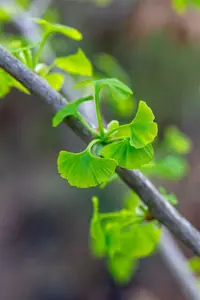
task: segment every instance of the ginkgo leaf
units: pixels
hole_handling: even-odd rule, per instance
[[[196,256],[193,257],[188,260],[188,265],[193,272],[197,273],[198,272],[199,274],[200,268],[200,258]]]
[[[121,246],[119,237],[120,235],[120,223],[115,221],[113,222],[108,223],[105,227],[106,238],[107,246],[108,255],[111,257],[113,257],[115,254],[120,253]]]
[[[58,163],[58,170],[61,176],[62,177],[68,180],[69,184],[81,188],[87,188],[99,185],[101,183],[107,180],[111,174],[113,174],[115,170],[117,164],[115,160],[97,157],[93,156],[90,152],[88,148],[84,151],[79,153],[72,153],[65,151],[61,151],[59,155],[57,163]]]
[[[9,47],[11,53],[15,54],[21,52],[33,49],[39,45],[40,44],[39,42],[35,43],[31,43],[25,46],[23,46],[21,45],[22,41],[17,41],[21,44],[18,44],[21,46],[17,47],[11,43]]]
[[[148,105],[143,101],[139,102],[138,110],[135,117],[131,123],[129,124],[130,128],[130,144],[136,148],[141,148],[145,146],[150,143],[152,143],[155,138],[157,135],[158,130],[157,125],[154,121],[154,115],[152,111]]]
[[[45,27],[47,31],[48,29],[48,32],[56,32],[64,35],[72,39],[77,40],[81,40],[82,38],[82,34],[76,29],[75,28],[59,24],[51,23],[43,19],[36,18],[32,18],[32,20],[38,24],[46,26]]]
[[[153,176],[158,178],[162,178],[172,180],[179,180],[184,177],[187,173],[189,167],[186,160],[182,157],[181,156],[167,155],[167,156],[157,161],[153,164],[148,166],[149,165],[145,165],[142,169],[142,173],[143,171],[145,175],[149,176]]]
[[[120,237],[121,241],[121,252],[123,255],[127,255],[131,257],[132,259],[136,259],[150,255],[156,248],[159,242],[161,235],[161,231],[159,227],[152,222],[149,223],[139,224],[134,225],[129,231],[124,231]]]
[[[132,259],[130,256],[126,255],[117,254],[108,259],[108,268],[110,272],[116,281],[116,282],[121,283],[127,283],[130,279],[133,273],[137,266],[137,261]]]
[[[78,49],[78,51],[74,54],[64,57],[58,57],[55,61],[55,65],[59,68],[65,71],[70,73],[75,74],[86,76],[92,76],[92,65],[90,61],[86,56],[84,52],[80,49]]]
[[[101,88],[105,86],[109,87],[112,95],[115,99],[115,97],[122,99],[126,99],[127,98],[133,93],[131,89],[126,85],[119,80],[115,78],[104,78],[106,79],[101,79],[94,81],[95,93],[97,93],[99,94]]]
[[[40,63],[36,65],[34,69],[35,72],[39,75],[43,77],[44,77],[48,74],[50,67],[47,65],[43,63]]]
[[[4,98],[10,91],[12,86],[11,85],[11,79],[10,81],[11,77],[2,69],[0,69],[0,98]]]
[[[20,83],[20,82],[13,78],[12,83],[12,87],[13,87],[26,94],[30,95],[30,94],[29,90]]]
[[[170,126],[165,130],[164,145],[165,147],[171,151],[182,154],[186,154],[190,152],[192,144],[189,138],[182,132],[177,128],[174,126]]]
[[[98,199],[97,197],[93,197],[92,199],[93,205],[93,214],[92,219],[90,225],[90,246],[92,251],[95,256],[99,257],[103,257],[106,253],[107,248],[105,238],[105,236],[101,222],[99,214],[99,208]]]
[[[175,195],[176,194],[170,193],[172,194],[167,194],[167,190],[166,192],[165,188],[161,187],[160,186],[159,190],[161,194],[165,197],[165,199],[173,205],[177,205],[178,203],[178,201]]]
[[[124,168],[131,169],[137,169],[141,167],[143,165],[148,163],[152,160],[153,156],[153,148],[151,144],[148,145],[143,148],[139,149],[137,149],[134,147],[130,145],[129,139],[127,139],[120,141],[111,143],[104,147],[101,153],[104,157],[109,158],[115,159],[118,163],[119,166]]]
[[[59,91],[61,89],[64,82],[64,76],[62,74],[56,73],[50,73],[45,76],[44,77],[50,85],[51,87],[57,91]]]
[[[107,124],[107,129],[108,131],[112,131],[118,128],[119,126],[119,122],[116,120],[111,120],[113,121],[109,122],[108,126]]]
[[[92,100],[94,98],[91,95],[89,96],[85,96],[87,97],[80,98],[74,101],[69,103],[63,108],[57,112],[53,118],[52,122],[52,126],[55,127],[56,127],[61,123],[62,123],[64,119],[70,116],[74,115],[78,116],[78,108],[80,104],[86,101]]]

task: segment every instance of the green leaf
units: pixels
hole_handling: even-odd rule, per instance
[[[61,176],[62,177],[68,180],[69,184],[81,188],[87,188],[99,185],[101,183],[107,180],[111,174],[113,174],[115,170],[117,164],[115,160],[97,157],[92,155],[88,148],[84,151],[79,153],[72,153],[65,151],[61,151],[59,155],[57,163],[58,163],[58,170]]]
[[[44,77],[50,85],[51,87],[57,91],[59,91],[61,89],[64,82],[64,76],[58,73],[51,73],[44,76]]]
[[[31,43],[27,45],[23,46],[22,45],[22,41],[19,40],[19,41],[15,41],[14,46],[12,42],[9,47],[11,53],[12,52],[14,54],[16,54],[24,51],[31,50],[37,47],[40,43],[40,42],[35,43]],[[17,44],[15,43],[17,42]]]
[[[167,194],[166,190],[162,187],[160,187],[159,190],[168,202],[169,202],[173,205],[177,205],[178,203],[178,201],[175,195],[171,193],[172,194]]]
[[[49,70],[49,66],[43,63],[40,63],[36,65],[34,71],[39,75],[43,77],[44,77],[48,74]]]
[[[106,244],[105,237],[99,214],[99,208],[98,199],[97,197],[93,197],[92,199],[93,205],[93,214],[90,226],[90,246],[93,253],[96,257],[103,257],[106,253],[107,249]]]
[[[6,22],[10,20],[11,17],[9,13],[9,7],[8,9],[6,8],[0,8],[0,22],[3,23],[1,22]]]
[[[126,99],[133,93],[131,89],[126,85],[119,80],[115,78],[104,78],[106,79],[101,79],[94,81],[95,93],[98,94],[99,94],[101,88],[105,86],[107,86],[110,90],[113,97],[119,99],[119,96],[121,100]]]
[[[179,12],[180,13],[184,13],[186,10],[188,0],[172,0],[172,5],[175,11]]]
[[[105,227],[106,240],[108,255],[111,257],[118,253],[120,253],[121,246],[120,243],[120,224],[121,223],[113,221],[115,222],[109,222]]]
[[[2,69],[0,69],[0,98],[3,98],[10,92],[11,88],[11,77]]]
[[[162,159],[159,160],[149,166],[147,165],[143,166],[142,171],[143,172],[148,176],[154,176],[160,178],[172,180],[179,180],[185,176],[187,174],[188,170],[188,165],[185,159],[180,156],[168,155]]]
[[[12,87],[15,88],[24,93],[30,95],[30,94],[29,90],[25,87],[18,81],[13,78],[12,81]]]
[[[194,273],[195,271],[195,273],[200,271],[200,258],[195,256],[193,257],[192,258],[188,260],[188,264],[190,268]]]
[[[67,26],[59,24],[51,23],[43,19],[33,18],[31,19],[38,24],[45,26],[46,30],[49,32],[56,32],[64,35],[72,39],[76,40],[80,40],[82,39],[82,35],[77,29]]]
[[[55,60],[55,65],[59,68],[65,71],[70,73],[75,74],[86,76],[92,76],[92,65],[90,61],[81,49],[77,49],[79,50],[74,54],[70,55],[66,57],[60,57]]]
[[[142,167],[142,165],[149,163],[152,160],[153,156],[153,148],[151,144],[150,144],[145,147],[140,149],[136,149],[136,148],[131,146],[129,140],[130,139],[126,139],[121,141],[111,143],[104,147],[101,153],[104,157],[109,158],[115,159],[118,163],[119,166],[124,168],[131,169],[138,169]]]
[[[113,174],[109,177],[107,181],[103,182],[99,187],[100,189],[104,189],[108,184],[113,182],[119,179],[118,175],[115,173]]]
[[[136,224],[128,231],[123,232],[121,236],[121,252],[123,255],[127,255],[133,259],[136,259],[150,255],[156,248],[159,242],[161,235],[161,230],[152,222],[150,223]]]
[[[173,151],[180,154],[186,154],[190,152],[191,148],[191,142],[189,138],[177,128],[174,126],[170,126],[165,130],[165,134],[164,143],[167,148],[171,151]]]
[[[139,103],[138,110],[135,117],[131,123],[129,124],[130,128],[130,144],[136,148],[142,148],[148,144],[152,143],[153,141],[157,135],[158,130],[157,125],[154,121],[154,115],[152,111],[149,107],[144,101],[140,101]]]
[[[131,191],[131,192],[129,191],[125,198],[124,203],[125,201],[125,209],[129,210],[133,212],[134,216],[138,215],[138,211],[139,207],[143,204],[142,203],[139,197],[135,192]]]
[[[108,132],[118,128],[119,126],[119,122],[116,120],[112,120],[112,121],[108,123],[107,128]]]
[[[74,101],[69,103],[63,108],[57,112],[53,118],[52,122],[52,126],[55,127],[56,127],[61,123],[62,123],[64,119],[70,116],[75,115],[78,117],[78,108],[80,104],[86,101],[92,100],[94,98],[91,95],[86,97],[80,98]]]
[[[124,283],[128,283],[128,282],[136,269],[137,265],[137,261],[132,259],[131,257],[122,255],[121,254],[117,254],[108,259],[108,268],[110,272],[114,278],[116,282],[126,284]]]
[[[128,84],[130,83],[130,80],[128,75],[125,71],[120,65],[116,59],[112,56],[105,53],[99,53],[95,59],[95,62],[94,62],[97,68],[106,76],[103,77],[115,77],[119,79],[119,80]]]
[[[0,98],[2,98],[6,96],[11,90],[13,88],[15,88],[19,90],[24,93],[29,94],[31,93],[21,84],[21,83],[4,71],[5,70],[0,69],[0,83],[1,81],[0,88]]]

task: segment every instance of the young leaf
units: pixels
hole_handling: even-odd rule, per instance
[[[108,184],[115,181],[119,179],[118,175],[115,173],[113,174],[109,177],[107,181],[103,182],[99,187],[100,189],[104,189]]]
[[[141,207],[142,203],[139,197],[136,193],[131,191],[131,192],[129,191],[125,198],[124,203],[125,201],[125,209],[126,209],[132,212],[134,217],[135,216],[141,215],[141,212],[139,212],[139,207]],[[142,212],[143,217],[144,216],[144,212]]]
[[[81,188],[87,188],[99,185],[101,183],[107,180],[111,174],[113,174],[115,170],[117,164],[115,160],[97,157],[92,155],[88,148],[82,152],[78,153],[72,153],[65,151],[61,151],[59,155],[57,163],[58,165],[58,170],[61,176],[62,177],[68,180],[69,184]]]
[[[105,226],[106,242],[108,251],[108,255],[111,257],[113,257],[115,254],[120,253],[120,247],[121,249],[120,240],[120,224],[121,223],[113,221],[115,222],[110,222]]]
[[[108,268],[110,272],[116,281],[116,282],[125,284],[126,283],[129,281],[133,273],[137,266],[137,261],[132,259],[131,257],[127,255],[125,256],[121,254],[117,254],[108,259]]]
[[[86,101],[92,100],[93,98],[92,96],[88,96],[86,97],[80,98],[72,102],[68,103],[65,107],[58,111],[54,117],[53,116],[52,125],[53,127],[57,127],[60,123],[62,123],[64,119],[70,116],[74,115],[78,116],[78,108],[80,104]]]
[[[99,210],[98,199],[97,197],[93,197],[92,199],[93,205],[93,215],[90,226],[90,238],[91,236],[90,243],[91,249],[93,253],[96,257],[102,257],[106,254],[106,250],[107,250],[104,232],[102,227],[101,222],[99,215]]]
[[[130,128],[130,143],[133,147],[138,148],[142,148],[148,144],[153,142],[153,141],[157,135],[157,131],[158,131],[157,125],[154,121],[154,115],[152,111],[149,107],[144,101],[140,101],[139,103],[138,110],[135,117],[131,123],[129,124]]]
[[[30,95],[30,93],[28,89],[23,86],[20,82],[13,78],[12,79],[12,87],[15,88],[24,93]]]
[[[127,255],[131,257],[132,259],[136,259],[150,255],[155,249],[160,239],[161,234],[161,230],[152,222],[150,223],[146,223],[142,224],[140,223],[136,224],[128,231],[124,231],[121,235],[121,252],[123,255]]]
[[[39,75],[43,77],[45,77],[49,72],[49,66],[43,63],[40,63],[36,65],[34,71]]]
[[[118,99],[119,97],[122,99],[126,99],[133,93],[131,89],[126,85],[117,79],[115,78],[104,78],[106,79],[101,79],[94,81],[95,93],[98,94],[99,94],[101,88],[105,86],[109,87],[113,97],[115,98],[117,94]]]
[[[175,195],[171,193],[172,194],[167,194],[166,190],[162,187],[160,187],[159,190],[168,202],[169,202],[173,205],[177,205],[178,203],[178,201]]]
[[[11,77],[2,69],[0,69],[0,98],[3,98],[10,92],[11,88]]]
[[[64,76],[58,73],[50,73],[45,76],[44,77],[50,85],[51,87],[57,91],[59,91],[61,89],[64,82]]]
[[[86,76],[92,76],[92,65],[90,61],[81,49],[77,49],[79,50],[74,54],[70,55],[66,57],[60,57],[55,60],[55,65],[59,68],[65,71],[70,73],[75,74]]]
[[[149,166],[147,165],[143,166],[142,168],[142,172],[143,172],[148,176],[155,176],[155,177],[167,179],[172,180],[179,180],[185,176],[188,170],[188,165],[185,159],[180,156],[169,155],[165,157],[164,158],[157,161],[153,164]]]
[[[117,120],[113,120],[110,122],[109,123],[107,126],[107,128],[108,132],[118,128],[119,126],[119,122]]]
[[[43,19],[33,18],[31,19],[38,24],[43,25],[49,33],[50,32],[56,32],[64,35],[72,39],[76,40],[80,40],[82,39],[82,35],[77,29],[67,26],[59,24],[51,23]]]
[[[191,142],[189,138],[177,128],[174,126],[170,126],[165,130],[165,134],[164,143],[167,148],[171,151],[173,151],[180,154],[186,154],[190,152],[191,148]]]
[[[101,153],[104,157],[109,158],[115,159],[118,163],[119,166],[124,168],[131,169],[137,169],[141,168],[141,166],[148,163],[152,160],[153,156],[153,148],[151,144],[150,144],[145,147],[140,149],[136,149],[136,148],[131,146],[129,140],[130,139],[126,139],[121,141],[111,143],[104,147]]]
[[[193,257],[192,258],[188,260],[188,264],[190,268],[194,273],[195,271],[195,273],[200,271],[200,258],[195,256]]]

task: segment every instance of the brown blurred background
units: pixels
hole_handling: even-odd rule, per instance
[[[54,130],[51,126],[53,110],[37,98],[13,91],[10,95],[0,101],[0,299],[5,300],[119,300],[186,299],[162,261],[158,254],[142,260],[131,281],[126,286],[117,286],[109,275],[103,262],[93,258],[88,249],[88,240],[89,222],[92,210],[90,198],[97,194],[101,200],[102,210],[108,211],[120,208],[126,187],[122,185],[112,184],[105,190],[94,189],[86,190],[79,190],[72,188],[57,174],[56,161],[58,153],[61,149],[80,151],[84,146],[81,141],[63,125]],[[57,10],[63,23],[80,29],[84,36],[81,46],[92,61],[97,53],[104,52],[115,56],[129,75],[136,100],[145,100],[152,108],[159,123],[160,133],[168,125],[175,124],[192,138],[194,146],[189,158],[190,171],[187,177],[179,182],[164,182],[170,191],[174,191],[180,201],[179,208],[182,214],[190,220],[196,227],[200,229],[200,201],[199,197],[200,171],[200,120],[200,96],[199,92],[200,76],[200,13],[192,11],[180,16],[172,10],[170,0],[114,0],[105,7],[97,6],[92,1],[58,0],[51,3],[52,10]],[[55,45],[57,54],[63,55],[78,45],[63,43]],[[192,254],[184,248],[186,255]]]

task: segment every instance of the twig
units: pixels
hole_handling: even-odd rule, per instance
[[[116,171],[122,180],[133,190],[139,195],[143,202],[147,205],[153,216],[168,228],[172,233],[195,253],[195,254],[200,255],[200,233],[183,217],[169,204],[153,185],[140,171],[130,171],[118,167]],[[61,108],[68,102],[59,93],[52,89],[48,83],[30,70],[17,59],[1,46],[0,47],[0,67],[1,67],[19,81],[34,94],[39,97],[48,104],[53,105],[56,110]],[[66,121],[69,127],[83,140],[88,143],[92,138],[91,134],[83,124],[75,117],[69,117]]]
[[[180,287],[182,292],[189,298],[187,299],[199,300],[200,298],[200,291],[197,285],[197,281],[195,277],[191,272],[188,266],[187,265],[187,260],[177,246],[175,242],[168,231],[164,228],[163,231],[163,236],[162,236],[159,248],[161,257],[168,267],[171,273],[171,274],[176,280]]]
[[[196,285],[196,280],[189,269],[185,270],[185,261],[183,255],[173,240],[169,233],[164,235],[160,242],[160,252],[166,264],[170,269],[172,273],[176,280],[185,291],[186,294],[191,298],[196,300],[199,299],[199,291]],[[17,3],[10,0],[10,3],[15,5],[15,11],[19,11],[19,14],[15,14],[13,17],[13,21],[20,31],[30,42],[34,42],[41,39],[41,34],[39,29],[36,24],[31,21],[30,16],[40,17],[51,3],[51,0],[39,1],[39,7],[38,5],[38,1],[36,0],[32,4],[29,12],[24,11],[18,6],[16,7]],[[94,113],[95,108],[94,103],[91,103],[92,107],[88,107],[88,104],[83,107],[83,113],[87,116],[90,121],[95,122]],[[48,44],[45,50],[45,56],[46,60],[52,62],[55,57],[55,55]],[[74,83],[71,77],[65,75],[68,84],[64,86],[64,94],[68,96],[70,88]],[[176,252],[176,256],[172,255]],[[73,98],[75,97],[73,94]],[[179,256],[181,257],[179,260]]]

